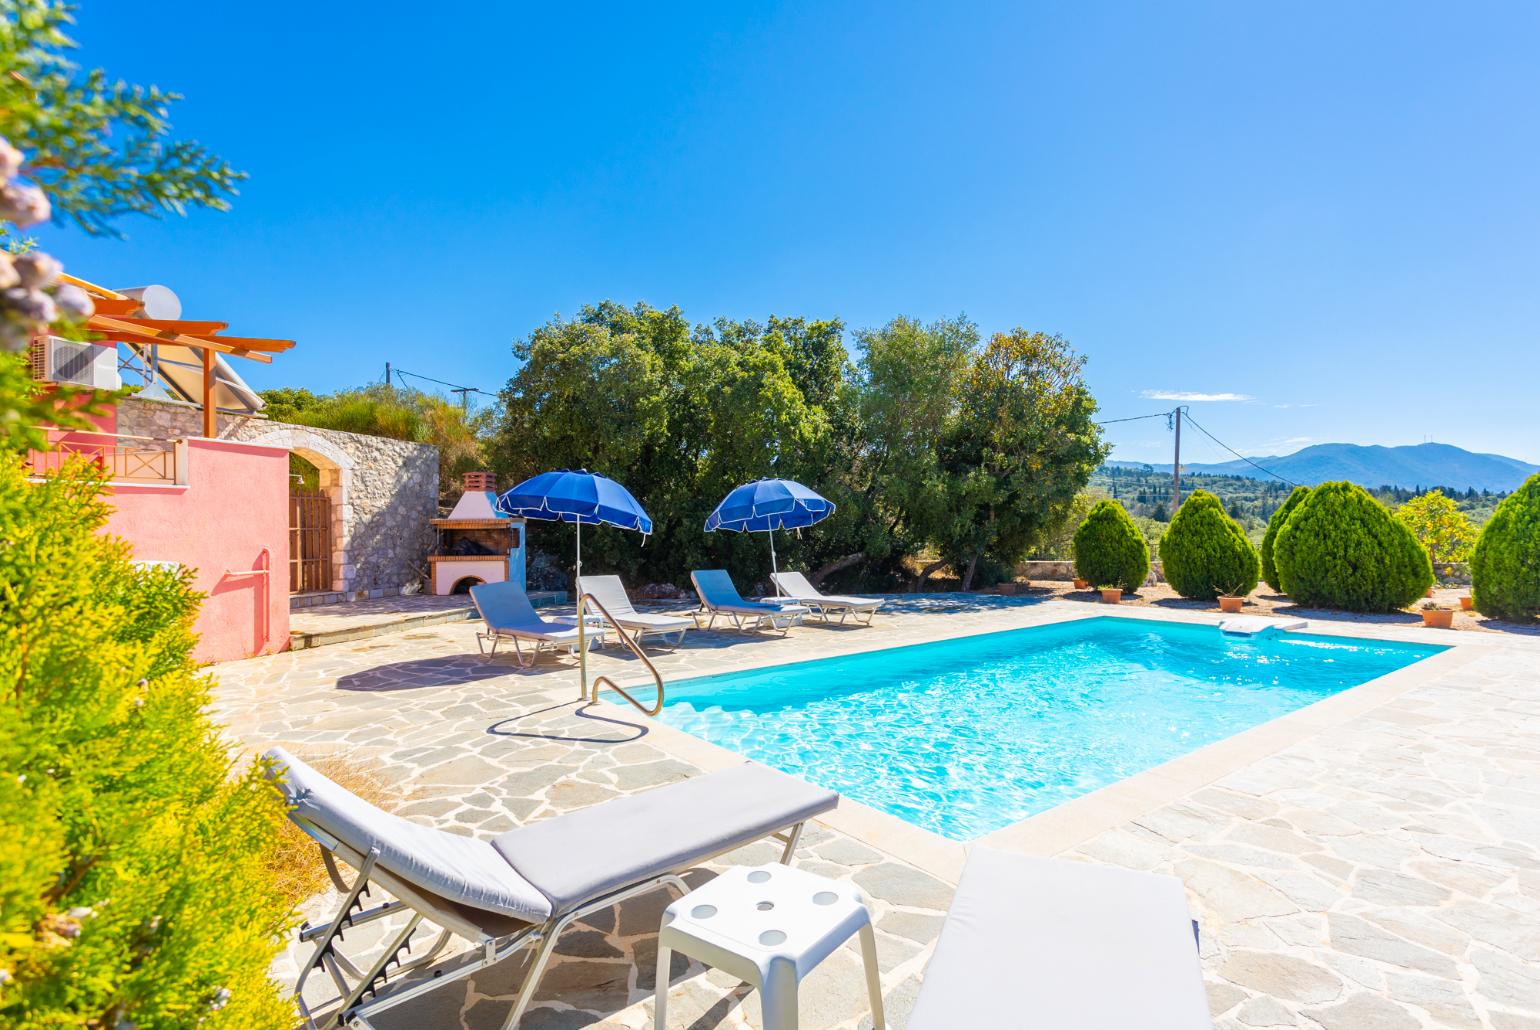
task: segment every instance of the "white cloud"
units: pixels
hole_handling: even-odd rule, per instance
[[[1286,455],[1298,450],[1314,442],[1312,437],[1306,436],[1297,436],[1268,442],[1255,446],[1242,448],[1240,453],[1249,456],[1276,455],[1281,454]]]
[[[1232,392],[1223,392],[1211,393],[1159,390],[1143,390],[1141,396],[1146,399],[1182,402],[1242,402],[1254,400],[1251,395]]]

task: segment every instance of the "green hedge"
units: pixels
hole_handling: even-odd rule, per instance
[[[1269,521],[1260,547],[1261,578],[1275,591],[1282,591],[1281,582],[1274,559],[1274,551],[1278,532],[1298,505],[1307,497],[1310,491],[1308,487],[1298,486],[1291,493],[1280,508],[1275,511]]]
[[[1096,587],[1116,587],[1132,592],[1144,583],[1149,571],[1149,550],[1142,533],[1122,506],[1114,500],[1102,500],[1093,506],[1074,535],[1073,546],[1076,573]]]
[[[1245,596],[1256,587],[1260,573],[1260,561],[1257,553],[1238,524],[1228,516],[1220,499],[1205,490],[1196,490],[1183,502],[1159,543],[1164,579],[1183,597],[1212,600],[1221,593]]]
[[[192,620],[200,600],[184,571],[135,566],[126,544],[101,533],[107,514],[101,483],[83,462],[35,484],[25,481],[17,455],[0,448],[0,678],[6,693],[0,733],[0,967],[10,974],[0,990],[0,1026],[281,1030],[295,1025],[295,1007],[266,974],[290,919],[287,903],[271,881],[265,861],[284,817],[284,804],[256,766],[232,771],[229,746],[206,715],[209,682],[191,664]]]
[[[1317,486],[1301,501],[1277,534],[1274,556],[1283,591],[1301,605],[1365,612],[1398,610],[1412,605],[1435,582],[1428,553],[1412,533],[1381,504],[1360,487],[1348,482],[1330,482]]]
[[[1475,608],[1483,614],[1504,619],[1525,620],[1540,615],[1540,474],[1536,474],[1499,504],[1480,535],[1471,559],[1472,593]]]

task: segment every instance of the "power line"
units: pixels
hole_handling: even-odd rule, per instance
[[[1297,486],[1301,485],[1275,472],[1262,466],[1221,441],[1193,419],[1188,411],[1185,420],[1197,428],[1212,441],[1236,457],[1262,472],[1291,486]]]
[[[1105,420],[1095,422],[1096,425],[1106,425],[1155,418],[1170,418],[1172,412],[1161,412],[1152,414],[1115,419]]]
[[[484,396],[496,398],[498,394],[482,390],[478,388],[465,386],[406,371],[390,365],[388,374],[396,376],[406,376],[434,383],[448,388],[455,392],[463,393],[476,393]]]

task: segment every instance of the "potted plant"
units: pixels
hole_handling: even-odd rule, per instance
[[[1088,580],[1081,578],[1075,578],[1073,581],[1073,587],[1077,590],[1086,590],[1090,585]]]
[[[1100,592],[1103,603],[1114,604],[1120,603],[1122,593],[1122,589],[1117,587],[1111,587],[1109,588],[1101,588]]]
[[[1221,612],[1233,614],[1241,613],[1248,593],[1243,582],[1229,587],[1216,587],[1217,598]]]
[[[1460,609],[1463,611],[1473,611],[1473,595],[1467,594],[1459,597]]]
[[[1428,601],[1422,606],[1421,613],[1423,621],[1425,627],[1429,628],[1452,629],[1453,610],[1436,602]]]

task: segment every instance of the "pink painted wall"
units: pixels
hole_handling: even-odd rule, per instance
[[[114,511],[106,529],[130,542],[137,560],[174,561],[194,569],[194,587],[207,595],[196,626],[200,641],[194,656],[202,662],[224,661],[286,649],[289,640],[288,553],[288,459],[286,450],[215,440],[189,440],[187,486],[116,485],[111,489]],[[266,563],[268,574],[248,574]]]

